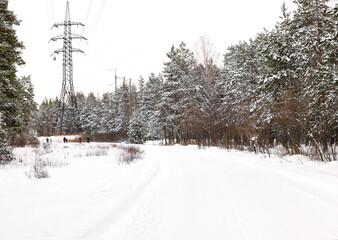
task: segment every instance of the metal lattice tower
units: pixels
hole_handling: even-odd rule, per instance
[[[58,127],[60,131],[60,134],[63,133],[64,121],[64,117],[66,112],[70,112],[73,120],[73,126],[77,125],[76,117],[77,119],[77,103],[75,95],[74,87],[73,82],[73,70],[72,53],[77,52],[84,53],[82,50],[72,47],[72,39],[81,39],[88,40],[82,36],[75,34],[71,34],[71,25],[79,25],[84,27],[84,24],[77,22],[71,22],[70,17],[69,2],[67,1],[65,18],[64,22],[54,24],[52,27],[56,27],[57,28],[63,26],[64,28],[64,33],[51,38],[51,41],[63,40],[63,48],[55,50],[52,55],[63,53],[63,76],[61,92],[59,102],[59,118]]]

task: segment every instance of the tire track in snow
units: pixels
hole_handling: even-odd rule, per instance
[[[154,180],[158,175],[160,171],[160,166],[158,162],[155,168],[150,175],[148,175],[146,179],[131,193],[126,197],[121,200],[118,205],[113,206],[108,212],[106,216],[102,218],[98,221],[89,229],[85,233],[78,237],[75,237],[74,240],[82,239],[83,240],[88,240],[97,239],[116,223],[121,218],[122,218],[135,203],[142,194]]]

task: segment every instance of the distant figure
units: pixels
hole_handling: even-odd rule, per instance
[[[49,142],[49,138],[47,136],[46,141],[48,144]]]
[[[68,143],[68,139],[66,137],[66,143]]]
[[[64,136],[63,141],[65,144],[66,142],[66,138]]]
[[[79,139],[79,143],[81,144],[82,142],[81,136]]]
[[[50,138],[50,143],[52,143],[52,138]]]
[[[91,138],[87,137],[87,143],[90,143],[90,139]]]

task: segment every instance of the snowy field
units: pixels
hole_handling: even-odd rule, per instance
[[[105,240],[135,239],[174,240],[202,239],[239,240],[243,239],[272,240],[327,240],[338,240],[338,162],[325,164],[308,161],[305,157],[297,156],[280,158],[215,148],[199,149],[195,146],[163,146],[151,144],[139,146],[145,151],[142,159],[130,164],[120,164],[117,160],[120,150],[110,143],[73,143],[63,144],[60,139],[53,139],[53,143],[37,151],[30,148],[21,148],[15,149],[17,160],[9,165],[0,167],[0,240],[7,240]],[[45,167],[50,178],[37,179],[30,175],[36,156],[49,164]]]

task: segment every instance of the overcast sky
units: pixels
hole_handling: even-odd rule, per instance
[[[150,73],[159,74],[163,69],[163,63],[167,61],[166,54],[172,45],[178,46],[181,41],[185,42],[191,50],[201,35],[206,35],[213,43],[221,55],[225,53],[228,46],[254,37],[265,28],[271,30],[281,15],[281,6],[284,1],[290,10],[294,10],[295,6],[292,0],[210,0],[206,1],[178,0],[165,1],[157,0],[69,0],[71,17],[72,21],[85,23],[86,27],[73,27],[71,32],[84,35],[89,41],[73,40],[73,47],[83,49],[86,55],[73,53],[74,91],[101,93],[114,90],[114,71],[110,71],[116,68],[118,77],[131,78],[133,83],[137,84],[140,74],[146,79]],[[60,95],[62,80],[62,54],[58,55],[55,62],[50,56],[55,49],[62,48],[62,41],[48,43],[53,36],[63,33],[63,28],[51,29],[52,24],[64,21],[67,0],[9,0],[9,9],[14,11],[17,16],[22,22],[17,31],[19,39],[24,42],[25,48],[22,55],[27,64],[19,69],[19,75],[31,75],[35,91],[35,99],[38,104],[46,97],[54,98]]]

